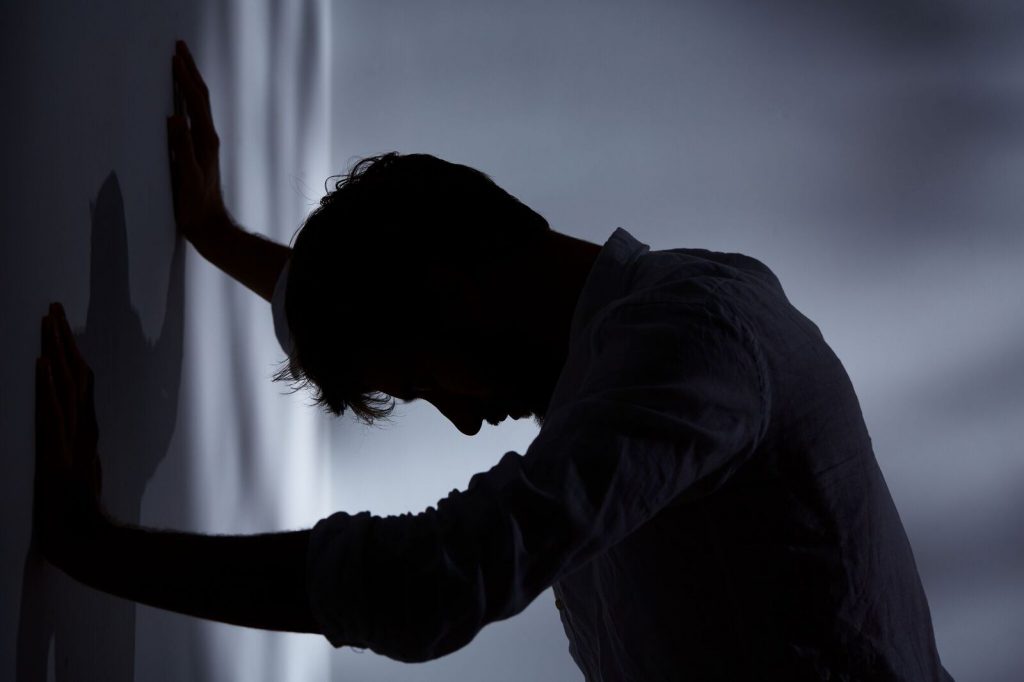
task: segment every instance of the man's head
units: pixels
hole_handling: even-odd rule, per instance
[[[553,233],[544,218],[507,193],[481,172],[427,155],[392,153],[359,161],[320,202],[295,237],[284,306],[294,346],[289,365],[276,376],[313,389],[316,403],[338,416],[348,408],[367,424],[391,414],[394,399],[428,399],[465,433],[475,433],[484,419],[495,423],[506,415],[543,417],[558,369],[556,355],[514,320],[503,319],[504,306],[537,292],[525,285]]]

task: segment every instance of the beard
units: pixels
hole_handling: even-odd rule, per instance
[[[538,427],[542,427],[547,414],[551,397],[564,365],[565,356],[553,353],[552,349],[502,335],[497,342],[499,360],[489,366],[498,368],[493,378],[494,385],[503,387],[499,394],[501,409],[514,419],[532,417]]]

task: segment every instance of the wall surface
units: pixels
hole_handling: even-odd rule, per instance
[[[304,2],[44,2],[0,5],[0,70],[8,100],[0,112],[5,145],[0,215],[0,292],[3,352],[0,405],[5,474],[0,479],[0,680],[578,680],[549,590],[517,617],[488,626],[464,649],[427,664],[407,665],[365,652],[334,650],[319,637],[270,633],[208,623],[116,600],[78,585],[41,561],[29,548],[32,466],[32,361],[38,352],[38,322],[50,300],[63,301],[87,359],[95,366],[107,506],[126,522],[210,533],[244,533],[306,527],[335,509],[391,514],[424,509],[511,450],[524,451],[538,427],[513,421],[466,438],[428,404],[398,405],[392,424],[373,430],[319,414],[268,380],[282,356],[272,335],[268,307],[175,239],[168,186],[163,119],[171,110],[169,64],[174,38],[187,38],[208,81],[221,139],[225,198],[238,221],[285,243],[323,191],[324,179],[367,153],[422,151],[478,167],[548,218],[554,229],[601,244],[620,225],[653,248],[698,247],[752,254],[776,270],[792,302],[817,323],[854,380],[877,456],[908,531],[931,604],[940,654],[956,680],[1012,681],[1024,665],[1015,634],[1024,631],[1024,362],[1021,180],[1024,164],[1024,16],[1013,2],[655,2]]]
[[[4,441],[2,583],[0,680],[328,680],[331,648],[321,637],[276,634],[212,624],[115,599],[77,584],[29,552],[32,467],[31,361],[38,353],[39,321],[49,301],[62,300],[86,358],[95,368],[105,504],[118,519],[149,526],[209,533],[244,533],[308,527],[333,508],[321,474],[330,447],[316,414],[268,380],[282,355],[273,336],[268,306],[204,262],[175,235],[170,201],[164,118],[171,113],[170,59],[177,37],[191,42],[216,94],[216,116],[229,148],[222,161],[226,199],[248,226],[286,242],[311,204],[294,186],[305,181],[316,188],[329,171],[329,13],[327,4],[99,2],[43,2],[3,4],[3,82],[8,98],[2,112],[5,135],[2,252],[4,374],[1,415]]]

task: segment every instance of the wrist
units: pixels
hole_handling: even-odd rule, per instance
[[[200,229],[193,230],[185,234],[189,241],[204,258],[216,264],[218,260],[226,250],[230,250],[232,243],[238,234],[244,231],[235,223],[225,208],[213,215]]]
[[[76,580],[88,585],[96,586],[98,580],[105,572],[104,562],[108,560],[114,537],[121,525],[104,512],[85,515],[76,523],[68,526],[60,533],[47,533],[40,537],[40,550],[49,562]]]

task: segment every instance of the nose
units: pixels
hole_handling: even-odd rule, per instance
[[[463,434],[469,436],[474,436],[480,431],[482,424],[482,419],[472,405],[457,401],[443,399],[436,395],[429,397],[424,396],[424,400],[431,403],[441,413]]]

